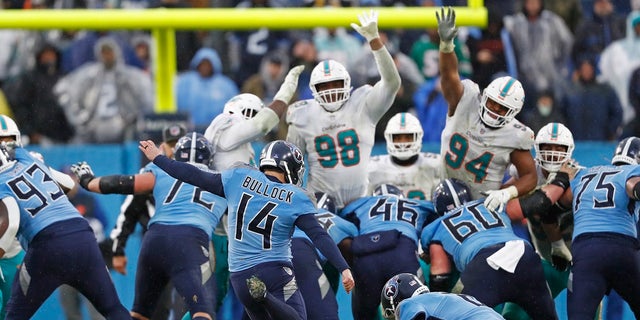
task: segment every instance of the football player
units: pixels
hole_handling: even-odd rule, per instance
[[[421,274],[417,253],[418,249],[418,235],[424,226],[426,221],[433,221],[437,215],[431,202],[404,198],[401,190],[395,186],[387,184],[382,184],[376,188],[371,196],[361,198],[352,202],[343,209],[341,213],[347,220],[354,221],[358,227],[360,233],[352,242],[351,249],[353,256],[353,271],[356,278],[356,289],[352,298],[352,311],[354,319],[377,319],[380,300],[379,292],[390,277],[399,273]]]
[[[137,175],[114,175],[95,177],[90,166],[85,161],[71,166],[71,170],[78,176],[80,185],[89,191],[106,194],[115,193],[122,194],[153,193],[156,206],[155,214],[150,218],[148,230],[142,240],[136,274],[136,290],[131,316],[136,319],[149,319],[162,292],[170,280],[187,305],[193,319],[211,319],[215,318],[214,299],[207,283],[212,275],[209,258],[209,243],[214,229],[227,208],[226,199],[175,179],[151,162]],[[212,150],[209,142],[202,134],[191,132],[178,140],[174,152],[174,159],[194,168],[198,174],[206,173],[212,154]]]
[[[525,96],[521,83],[516,79],[507,76],[494,79],[481,95],[477,84],[469,80],[461,80],[458,71],[458,64],[454,49],[453,39],[456,37],[455,12],[452,8],[442,8],[439,15],[436,11],[440,40],[440,57],[439,64],[442,90],[448,105],[448,111],[446,124],[441,137],[441,153],[447,177],[459,179],[469,186],[473,200],[486,196],[485,205],[491,211],[500,211],[509,200],[528,193],[535,188],[537,179],[534,161],[531,152],[534,136],[533,131],[514,118],[522,108]],[[517,168],[519,178],[508,186],[503,185],[504,174],[510,162]]]
[[[350,76],[344,66],[333,60],[321,61],[312,71],[309,85],[315,99],[298,101],[287,110],[288,133],[287,140],[300,147],[306,155],[310,167],[309,172],[308,189],[313,192],[325,192],[335,198],[337,206],[341,208],[350,202],[365,195],[367,190],[367,169],[374,142],[376,124],[391,106],[400,87],[401,80],[394,61],[382,42],[378,33],[378,14],[373,11],[359,15],[360,25],[354,23],[350,24],[369,44],[382,79],[373,86],[363,85],[352,92]]]
[[[425,153],[421,152],[422,145],[423,129],[419,120],[412,114],[403,112],[395,115],[389,120],[384,132],[386,143],[387,155],[381,155],[372,157],[368,167],[369,191],[370,195],[377,186],[384,184],[391,184],[400,188],[406,198],[413,199],[430,200],[432,192],[435,187],[443,177],[440,155],[433,153]]]
[[[354,281],[348,266],[332,239],[320,225],[314,216],[317,210],[305,190],[301,188],[305,172],[303,154],[294,144],[281,140],[272,141],[263,147],[260,157],[259,169],[248,165],[235,166],[220,173],[202,172],[191,166],[164,157],[152,141],[140,141],[140,150],[159,167],[180,180],[226,198],[228,202],[229,220],[227,231],[229,238],[229,265],[231,284],[251,319],[306,319],[305,305],[295,283],[295,275],[291,261],[290,240],[294,225],[305,232],[321,252],[341,273],[343,286],[348,294],[353,289]]]

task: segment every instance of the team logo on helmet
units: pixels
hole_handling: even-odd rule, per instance
[[[397,282],[396,283],[395,281],[386,286],[385,291],[384,290],[385,297],[390,298],[388,299],[395,298],[397,295],[398,291],[398,287]]]

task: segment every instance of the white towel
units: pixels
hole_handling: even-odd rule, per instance
[[[525,248],[523,240],[513,240],[505,243],[505,246],[490,256],[486,259],[487,263],[494,269],[497,270],[501,268],[510,273],[514,273],[518,263],[524,253]]]

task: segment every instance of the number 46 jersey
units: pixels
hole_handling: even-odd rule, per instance
[[[287,140],[299,147],[306,154],[309,165],[309,177],[307,186],[310,192],[325,192],[335,198],[337,207],[341,208],[350,202],[365,195],[367,187],[367,168],[374,143],[376,124],[389,107],[382,105],[366,105],[366,98],[372,87],[367,85],[356,89],[345,103],[342,108],[334,112],[327,112],[314,100],[303,100],[289,107],[286,120],[289,125]]]
[[[503,127],[493,129],[486,126],[480,118],[480,92],[477,85],[469,80],[463,80],[464,92],[453,116],[447,117],[446,124],[441,136],[441,153],[447,178],[456,178],[464,182],[470,187],[473,199],[485,197],[480,192],[500,189],[506,171],[510,162],[510,155],[513,150],[531,150],[534,142],[534,132],[515,118]]]

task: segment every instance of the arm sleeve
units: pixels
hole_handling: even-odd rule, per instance
[[[255,117],[245,121],[240,121],[229,127],[221,136],[217,146],[224,151],[232,150],[245,143],[254,141],[265,135],[275,127],[279,122],[279,118],[273,110],[269,108],[264,108],[257,113]]]
[[[377,106],[377,108],[372,110],[371,109],[367,110],[367,114],[369,114],[372,120],[378,121],[389,108],[394,101],[401,84],[401,79],[392,57],[385,47],[373,52],[374,58],[381,76],[381,80],[377,82],[369,93],[366,98],[366,105],[369,109],[372,106]]]
[[[190,164],[169,159],[165,155],[160,155],[155,158],[153,162],[155,164],[174,178],[198,187],[222,197],[224,197],[224,187],[223,189],[221,174],[201,170]]]
[[[295,223],[298,227],[306,233],[314,244],[320,251],[331,263],[335,267],[340,271],[350,268],[335,244],[325,230],[323,229],[315,218],[314,214],[305,214],[298,217]]]
[[[149,213],[147,205],[147,200],[150,196],[146,195],[131,195],[127,196],[121,207],[121,211],[117,218],[116,225],[112,231],[110,236],[113,241],[112,250],[114,256],[121,256],[125,255],[125,249],[128,238],[134,231],[136,224],[140,219],[141,216],[149,216]]]

